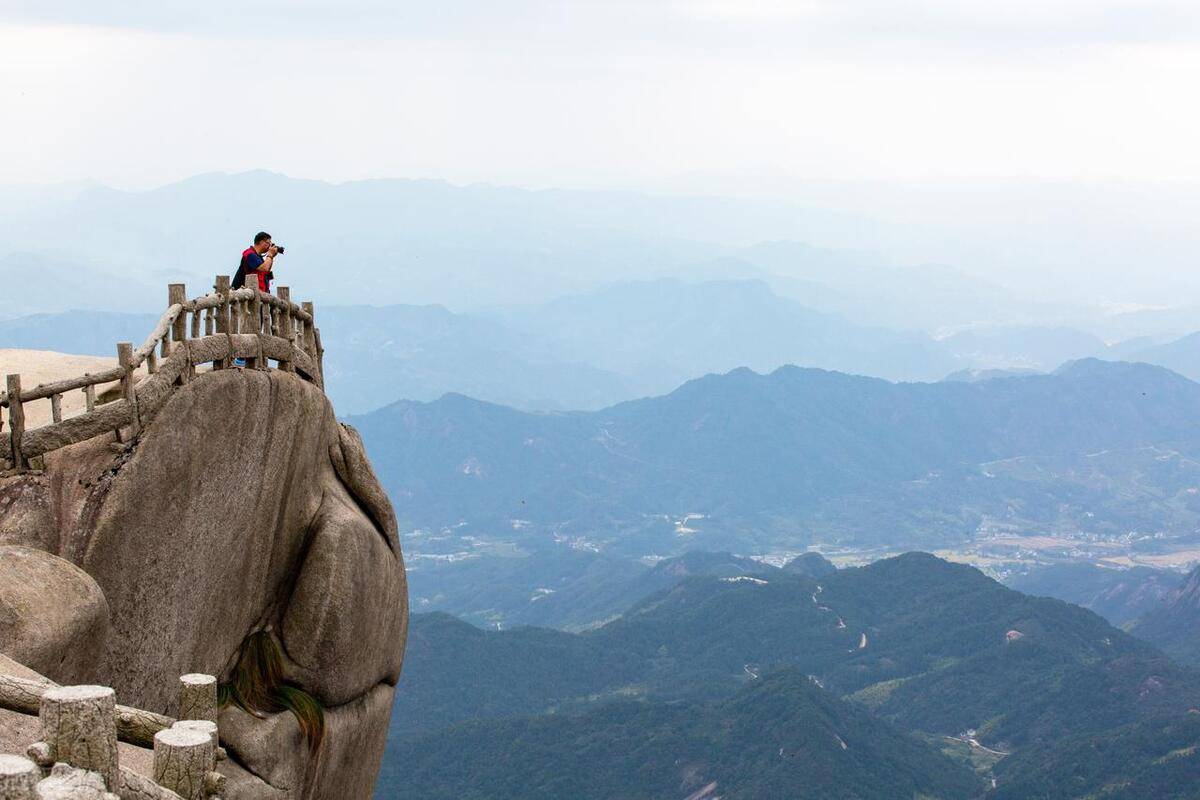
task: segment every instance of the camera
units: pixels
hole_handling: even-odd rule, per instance
[[[277,254],[282,254],[285,252],[285,248],[283,246],[279,245],[275,245]]]

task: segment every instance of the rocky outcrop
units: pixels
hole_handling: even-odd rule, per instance
[[[174,715],[179,675],[196,672],[229,678],[243,641],[254,632],[267,630],[282,649],[284,677],[325,706],[326,736],[315,754],[299,744],[299,727],[287,711],[261,720],[234,708],[222,713],[221,739],[230,752],[229,770],[245,768],[262,780],[234,782],[226,797],[368,798],[384,747],[393,689],[401,667],[407,624],[407,589],[393,510],[371,470],[358,435],[339,423],[321,388],[285,371],[224,370],[200,374],[172,392],[132,444],[121,444],[110,434],[48,453],[45,471],[0,479],[0,599],[0,650],[59,683],[98,683],[114,687],[119,703]]]

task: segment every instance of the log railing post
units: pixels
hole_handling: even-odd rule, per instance
[[[180,676],[178,720],[199,720],[216,722],[218,715],[217,679],[211,675],[196,673]]]
[[[314,305],[312,302],[306,301],[301,304],[302,309],[309,315],[309,320],[302,323],[303,327],[303,347],[306,351],[315,361],[316,355],[316,351],[315,338],[313,333],[315,324]]]
[[[187,336],[187,312],[182,308],[172,324],[171,340],[175,343],[181,343]],[[168,285],[168,307],[178,304],[182,306],[187,303],[186,290],[186,285],[182,283],[173,283]]]
[[[185,800],[204,800],[206,780],[216,758],[216,746],[209,733],[175,726],[158,732],[154,735],[153,778],[156,783],[179,794]]]
[[[41,770],[35,762],[20,756],[0,754],[0,800],[34,800],[37,796],[34,792],[34,787],[42,778]]]
[[[226,275],[217,275],[215,281],[214,288],[221,301],[218,307],[218,312],[216,322],[216,333],[230,333],[229,327],[229,302],[228,295],[230,291],[230,277]]]
[[[264,303],[262,295],[257,285],[250,287],[252,290],[252,297],[250,303],[251,328],[250,333],[259,334],[263,333],[264,329],[264,309],[269,312],[269,304]]]
[[[320,330],[314,326],[313,332],[316,354],[315,358],[317,365],[318,376],[323,386],[323,359],[324,349],[321,340]]]
[[[121,384],[122,394],[130,411],[132,436],[136,436],[140,431],[140,425],[135,387],[132,342],[122,342],[117,344],[119,366],[122,370]]]
[[[83,388],[85,399],[86,412],[90,412],[94,410],[96,397],[94,384],[89,384]]]
[[[242,332],[260,336],[262,328],[261,311],[261,304],[258,287],[255,280],[251,286],[248,280],[246,288],[251,291],[251,299],[246,302],[246,326]],[[247,369],[258,369],[260,360],[255,356],[247,356],[245,360]],[[259,340],[259,349],[261,352],[261,340]]]
[[[228,336],[231,332],[231,314],[229,301],[230,279],[229,275],[217,275],[215,280],[214,289],[221,299],[220,304],[217,309],[215,322],[216,328],[216,333],[227,335],[227,339],[230,345],[232,341]],[[225,359],[213,361],[213,370],[229,367],[230,359],[227,355]]]
[[[110,791],[120,790],[120,776],[118,762],[115,695],[112,688],[98,686],[65,686],[48,689],[40,698],[39,715],[43,731],[43,739],[49,747],[49,758],[55,762],[65,762],[76,768],[98,772]]]
[[[21,442],[25,427],[25,417],[23,405],[21,398],[21,380],[19,374],[8,374],[7,379],[7,392],[9,407],[9,430],[13,468],[19,471],[27,469],[28,464],[22,453]]]
[[[62,422],[62,406],[61,408],[62,395],[57,393],[50,396],[52,422],[57,423]]]
[[[291,312],[290,289],[286,286],[279,286],[277,290],[277,295],[284,305],[280,311],[279,322],[279,329],[276,334],[286,338],[289,344],[289,353],[295,346],[295,330],[294,319]],[[280,362],[280,368],[289,372],[295,371],[290,357],[286,362]]]

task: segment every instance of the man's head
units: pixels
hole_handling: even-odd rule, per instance
[[[255,235],[253,245],[255,251],[260,255],[266,252],[272,246],[272,238],[270,234],[264,231],[261,231]]]

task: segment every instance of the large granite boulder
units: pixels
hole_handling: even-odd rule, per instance
[[[104,659],[109,626],[109,608],[102,590],[86,572],[65,560],[42,550],[19,546],[0,546],[0,652],[59,683],[80,683],[104,675],[97,667]]]
[[[229,677],[246,636],[265,629],[282,648],[285,676],[324,705],[327,735],[317,754],[298,759],[290,743],[271,733],[291,717],[259,719],[245,714],[221,733],[238,762],[273,786],[281,798],[369,798],[385,742],[393,689],[401,667],[407,624],[407,591],[394,514],[355,433],[339,423],[320,388],[283,371],[225,370],[200,375],[174,391],[134,443],[121,446],[112,434],[49,453],[45,472],[0,479],[0,542],[20,558],[0,557],[0,649],[56,680],[111,684],[121,703],[173,715],[178,675],[194,671]],[[18,610],[50,590],[23,590],[33,573],[42,586],[64,587],[50,614],[27,616]]]

